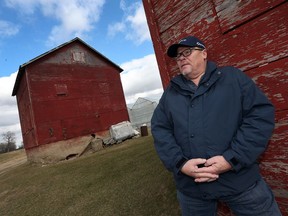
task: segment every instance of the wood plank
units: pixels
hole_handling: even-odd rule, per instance
[[[163,51],[161,54],[165,56],[163,61],[164,61],[169,72],[170,79],[178,73],[178,71],[174,61],[164,54],[169,46],[185,36],[192,34],[201,38],[205,43],[208,49],[208,55],[209,59],[218,62],[220,66],[223,65],[232,65],[240,68],[243,70],[248,70],[270,62],[272,62],[280,58],[284,58],[288,56],[288,33],[288,12],[288,4],[284,4],[265,14],[265,16],[260,16],[252,22],[240,27],[237,29],[223,36],[218,24],[217,20],[214,19],[213,6],[208,2],[188,16],[184,17],[181,21],[161,34],[160,39],[160,43],[162,43]],[[164,84],[165,87],[169,81],[166,77]],[[255,30],[250,34],[247,33],[252,29]],[[161,63],[159,67],[161,72],[161,67],[165,68]],[[257,40],[251,40],[251,38],[257,38]]]
[[[288,110],[288,57],[274,62],[269,63],[260,67],[254,68],[246,72],[256,83],[259,87],[268,97],[275,106],[276,110],[279,111],[284,110]]]
[[[182,38],[188,35],[193,35],[198,37],[204,41],[209,51],[213,47],[214,39],[218,37],[221,33],[218,22],[215,18],[215,14],[213,10],[214,6],[210,1],[204,4],[200,7],[195,10],[187,16],[183,17],[177,24],[175,24],[161,34],[160,43],[162,41],[165,52],[161,54],[165,56],[165,61],[171,78],[179,73],[178,68],[175,61],[166,55],[166,51],[171,44],[176,43]],[[178,16],[181,16],[180,12]]]
[[[166,55],[166,51],[169,46],[187,35],[193,35],[197,36],[204,41],[207,47],[209,59],[217,62],[219,66],[232,65],[241,69],[247,73],[265,93],[276,107],[276,124],[274,132],[269,144],[267,150],[260,159],[261,171],[272,188],[284,216],[288,214],[287,162],[288,148],[287,140],[288,134],[288,60],[287,62],[288,54],[288,6],[287,1],[283,0],[260,1],[256,0],[248,1],[239,1],[217,0],[205,1],[200,7],[188,8],[188,4],[193,4],[192,1],[185,1],[143,0],[145,10],[156,55],[162,81],[164,88],[167,86],[171,78],[179,72],[175,61],[170,58]],[[232,215],[225,205],[220,205],[218,215]]]
[[[217,62],[221,65],[232,65],[240,68],[243,70],[247,70],[284,58],[288,56],[288,13],[288,3],[285,3],[259,17],[256,19],[224,35],[220,34],[218,35],[214,35],[205,42],[212,45],[208,49],[210,56],[211,59]]]
[[[221,29],[223,34],[232,29],[258,16],[284,2],[286,1],[284,0],[268,0],[270,1],[262,0],[238,1],[216,0],[212,0],[214,3],[218,18],[220,26]]]
[[[288,156],[287,158],[288,152],[288,138],[287,140],[288,134],[288,110],[284,110],[282,111],[277,111],[276,113],[275,126],[274,132],[269,143],[267,150],[263,155],[262,159],[261,160],[269,161],[278,160],[286,161],[288,164]]]
[[[260,162],[260,166],[261,172],[272,189],[274,193],[280,208],[283,215],[288,215],[288,186],[287,182],[288,176],[288,156],[287,158],[288,152],[288,139],[287,141],[288,133],[288,110],[284,110],[276,112],[276,123],[274,132],[266,151],[262,156]]]
[[[180,21],[183,17],[188,16],[192,13],[198,8],[204,4],[209,0],[204,0],[182,1],[176,1],[158,0],[154,7],[155,17],[156,21],[157,20],[159,27],[159,32],[160,34],[172,26]]]

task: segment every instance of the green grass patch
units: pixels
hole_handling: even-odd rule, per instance
[[[27,163],[19,166],[0,175],[0,215],[10,216],[19,215],[35,216],[50,215],[75,215],[132,216],[144,216],[155,215],[172,216],[181,215],[176,197],[176,193],[172,176],[164,167],[158,158],[153,146],[153,138],[149,136],[128,140],[120,144],[109,147],[90,155],[52,165],[42,167]]]

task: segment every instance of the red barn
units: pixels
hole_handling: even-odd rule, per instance
[[[78,155],[86,146],[91,138],[91,134],[102,135],[106,133],[111,125],[124,121],[129,120],[125,99],[120,78],[120,73],[124,70],[78,38],[76,38],[43,54],[20,66],[12,93],[12,97],[16,95],[24,145],[29,161],[46,162],[62,159],[72,154]]]
[[[168,85],[169,81],[178,71],[176,64],[166,55],[166,51],[169,45],[178,41],[182,38],[188,35],[194,35],[203,40],[208,48],[208,58],[213,61],[217,62],[219,66],[232,65],[240,68],[247,73],[266,94],[274,104],[276,109],[276,127],[268,148],[261,160],[260,167],[265,178],[272,188],[275,194],[283,215],[288,215],[288,112],[288,2],[284,0],[253,0],[249,1],[209,0],[178,1],[154,0],[143,0],[144,7],[154,47],[164,89]],[[228,211],[223,208],[219,215],[231,215]]]

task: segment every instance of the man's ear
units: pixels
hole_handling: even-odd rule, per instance
[[[205,48],[202,52],[203,57],[206,61],[208,55],[206,50]]]

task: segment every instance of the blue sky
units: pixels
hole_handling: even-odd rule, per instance
[[[5,76],[17,71],[20,65],[41,54],[57,46],[78,36],[98,51],[119,65],[132,59],[139,58],[154,52],[146,23],[143,16],[140,12],[143,9],[141,1],[118,1],[112,0],[76,1],[64,0],[60,1],[29,0],[26,1],[20,0],[1,1],[0,20],[0,57],[0,76]],[[78,14],[73,17],[73,11]],[[86,2],[82,4],[76,2]],[[71,5],[70,8],[65,5]]]
[[[4,0],[0,2],[0,115],[0,134],[4,132],[11,131],[17,134],[17,144],[21,143],[22,139],[21,135],[16,98],[11,96],[12,91],[19,66],[49,50],[76,37],[80,38],[99,52],[124,69],[121,74],[121,78],[127,104],[134,103],[138,97],[144,97],[157,100],[162,93],[162,86],[151,40],[142,3],[142,1],[128,0],[51,0]]]

